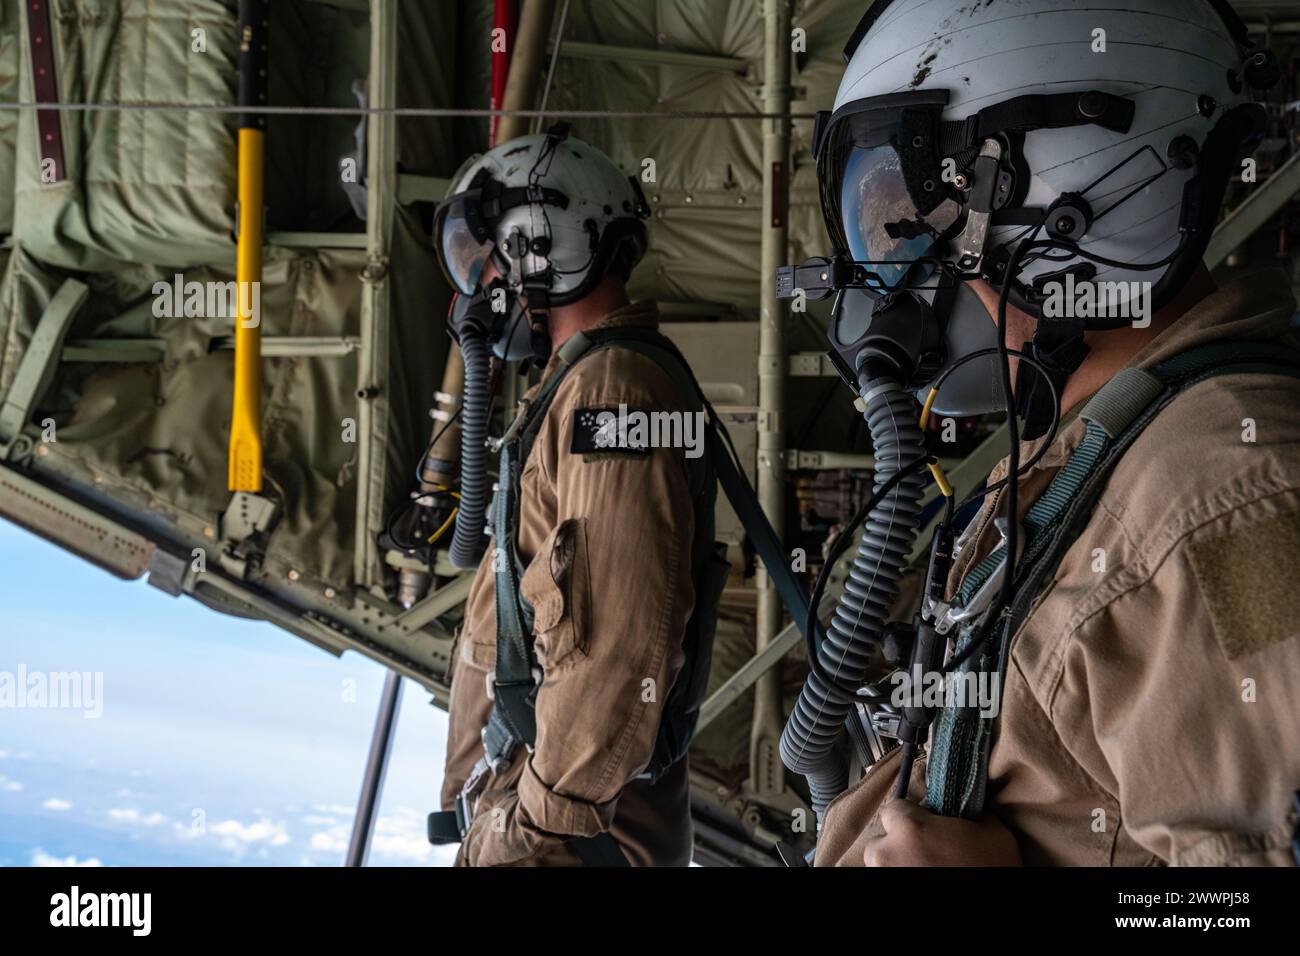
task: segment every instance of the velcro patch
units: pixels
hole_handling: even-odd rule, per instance
[[[627,409],[603,407],[578,408],[573,412],[572,433],[570,452],[586,456],[616,454],[647,456],[651,452],[648,443],[643,436],[629,435],[626,417],[619,414]]]
[[[1300,636],[1300,525],[1300,515],[1288,513],[1193,542],[1189,549],[1189,558],[1222,649],[1230,660],[1258,651],[1267,645]]]

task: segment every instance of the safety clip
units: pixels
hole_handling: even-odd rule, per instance
[[[928,610],[933,617],[935,632],[946,635],[954,625],[970,621],[984,613],[992,603],[995,595],[999,594],[1008,569],[1008,561],[1005,557],[964,605],[956,606],[943,602],[935,602]],[[994,525],[999,533],[1002,547],[1005,552],[1007,541],[1007,519],[1003,517],[994,518]],[[1018,550],[1023,546],[1023,525],[1018,525]]]

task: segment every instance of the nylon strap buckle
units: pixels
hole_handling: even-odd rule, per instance
[[[429,813],[427,821],[428,841],[434,845],[445,845],[465,841],[473,815],[473,800],[482,786],[489,768],[486,760],[479,758],[453,802],[454,810]]]

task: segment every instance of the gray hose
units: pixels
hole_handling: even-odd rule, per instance
[[[464,323],[460,329],[459,340],[465,367],[465,377],[461,413],[461,473],[459,506],[449,556],[452,563],[461,570],[474,570],[482,559],[488,540],[484,532],[485,518],[490,489],[487,444],[491,398],[490,391],[490,359],[485,333],[471,323]]]
[[[924,475],[919,472],[902,480],[868,515],[846,585],[817,656],[823,671],[843,685],[863,681],[881,640],[884,625],[899,591],[899,583],[918,532]],[[819,821],[830,802],[848,787],[848,767],[833,745],[853,705],[853,697],[840,688],[829,686],[814,672],[809,675],[781,737],[780,754],[785,766],[808,777],[813,807]],[[911,396],[895,381],[880,379],[861,383],[874,453],[874,486],[878,489],[895,473],[926,455]]]

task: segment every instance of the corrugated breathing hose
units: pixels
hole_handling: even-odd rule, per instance
[[[848,766],[833,744],[853,706],[853,697],[844,687],[863,680],[880,644],[885,623],[899,592],[899,583],[918,532],[921,498],[926,479],[923,471],[904,478],[868,514],[846,584],[818,653],[820,669],[840,686],[829,685],[814,668],[806,681],[781,738],[780,753],[785,766],[808,777],[812,803],[820,825],[826,806],[848,786]],[[891,378],[867,378],[865,371],[859,382],[874,451],[874,488],[879,489],[891,476],[926,455],[912,395]]]
[[[491,402],[490,357],[485,332],[474,324],[467,322],[460,327],[459,340],[465,368],[465,378],[461,414],[461,474],[459,508],[449,552],[450,561],[460,570],[473,570],[479,565],[489,540],[484,532],[485,517],[490,490],[487,443]]]

